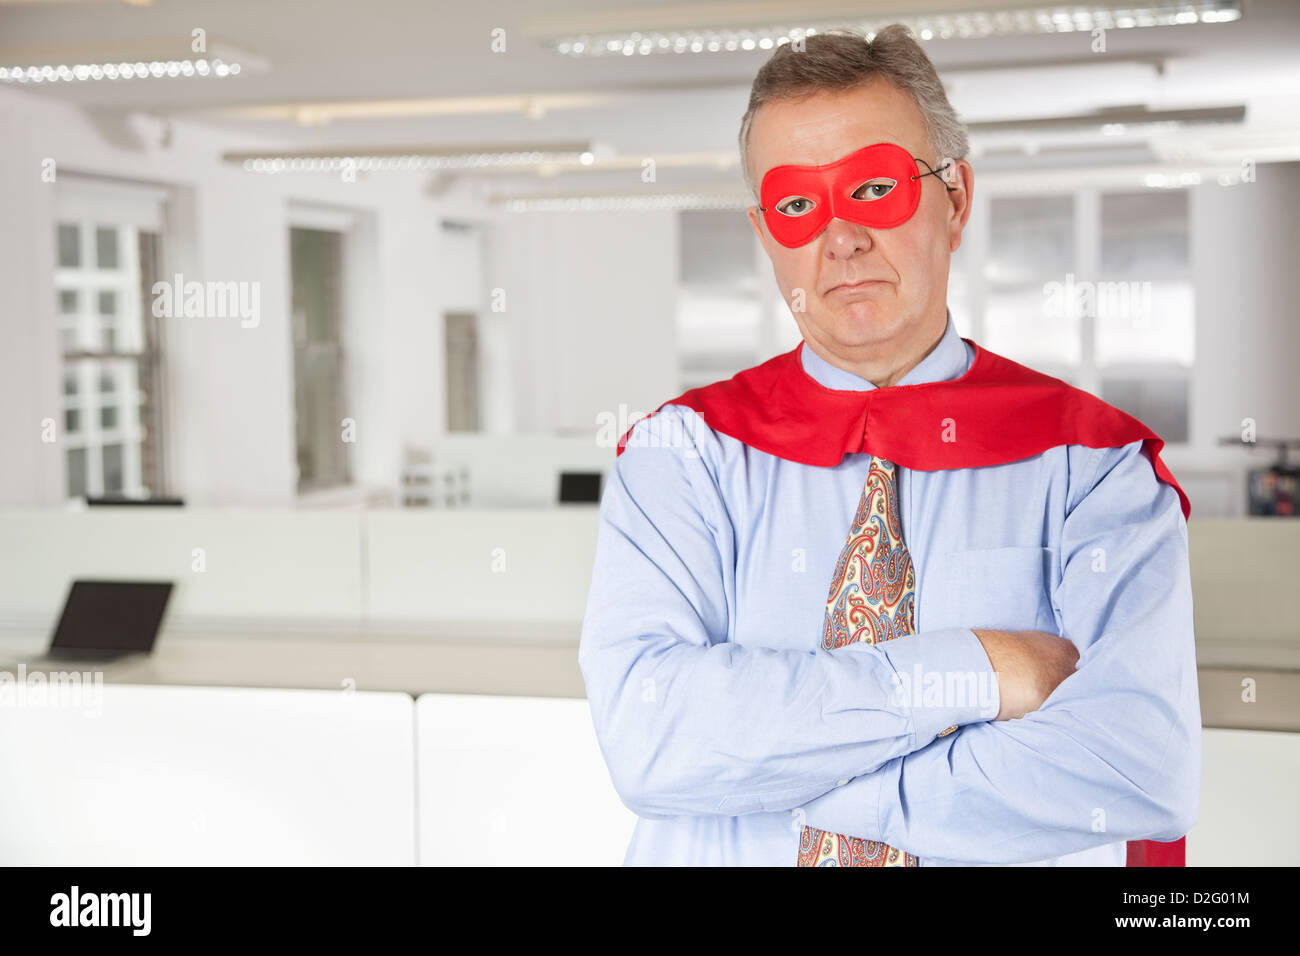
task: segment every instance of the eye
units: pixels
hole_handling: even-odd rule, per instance
[[[884,197],[898,184],[895,180],[884,177],[879,177],[863,184],[852,194],[852,198],[863,201],[873,201]]]
[[[815,202],[804,197],[794,196],[780,201],[775,205],[775,209],[785,215],[792,217],[799,217],[805,215],[815,207]]]

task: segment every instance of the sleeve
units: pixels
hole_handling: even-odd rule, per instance
[[[1052,594],[1062,633],[1081,651],[1077,668],[1037,710],[1018,720],[973,724],[810,802],[803,810],[808,826],[885,842],[920,856],[963,862],[1010,863],[1039,861],[1122,840],[1175,840],[1189,830],[1197,818],[1201,769],[1201,732],[1186,525],[1176,490],[1158,479],[1139,441],[1119,448],[1076,451],[1093,454],[1095,465],[1085,492],[1063,520],[1060,580]]]
[[[598,740],[616,789],[627,806],[641,816],[727,815],[791,809],[932,740],[946,728],[996,716],[998,702],[972,700],[964,705],[908,699],[898,675],[946,667],[991,683],[992,665],[974,634],[959,627],[890,640],[888,651],[864,642],[831,652],[820,649],[820,635],[809,635],[808,651],[741,645],[731,641],[736,537],[702,447],[719,457],[717,438],[692,411],[669,406],[637,424],[623,454],[617,458],[601,502],[594,569],[578,654]]]

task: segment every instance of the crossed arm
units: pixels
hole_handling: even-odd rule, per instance
[[[1080,665],[1037,710],[1018,720],[994,721],[999,707],[943,701],[927,706],[898,693],[898,674],[948,672],[992,677],[996,638],[963,628],[932,630],[879,644],[855,644],[835,650],[778,650],[727,641],[734,586],[723,569],[736,547],[714,483],[697,450],[659,447],[651,438],[643,448],[630,444],[613,471],[602,509],[594,573],[579,655],[596,729],[615,786],[625,803],[641,816],[728,815],[801,808],[809,826],[888,842],[923,856],[990,862],[1032,861],[1122,839],[1179,837],[1194,818],[1199,765],[1199,737],[1185,534],[1175,492],[1157,482],[1148,462],[1118,448],[1106,453],[1106,471],[1066,519],[1061,590],[1062,632],[1081,648]],[[1108,548],[1108,580],[1089,579],[1092,550]],[[666,427],[666,409],[637,428]],[[959,732],[939,738],[954,723]]]
[[[1201,733],[1186,530],[1177,493],[1159,481],[1137,444],[1101,452],[1093,484],[1065,520],[1062,546],[1063,577],[1053,596],[1063,634],[1081,648],[1079,663],[1038,708],[1016,720],[978,723],[895,760],[804,806],[809,826],[885,841],[919,855],[965,862],[1015,863],[1040,860],[1126,839],[1174,840],[1188,832],[1197,817],[1201,771]]]

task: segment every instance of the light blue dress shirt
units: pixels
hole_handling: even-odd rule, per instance
[[[1124,865],[1128,839],[1178,839],[1196,821],[1201,770],[1201,733],[1186,526],[1176,491],[1157,479],[1138,442],[1105,450],[1070,444],[1003,465],[944,471],[897,470],[903,536],[917,575],[916,633],[879,644],[857,643],[828,652],[820,646],[828,588],[865,482],[870,455],[850,454],[836,467],[812,467],[773,457],[707,427],[694,411],[672,404],[637,424],[611,472],[600,506],[598,543],[579,655],[597,735],[617,792],[638,817],[626,864],[794,865],[802,825],[887,843],[921,857],[922,865],[1063,864]],[[1014,721],[995,721],[1000,701],[989,659],[971,628],[1050,631],[1070,638],[1081,652],[1078,666],[1038,710]],[[949,319],[941,342],[894,387],[956,378],[968,370],[974,354]],[[868,390],[873,384],[827,362],[802,345],[801,367],[816,382],[833,389]]]

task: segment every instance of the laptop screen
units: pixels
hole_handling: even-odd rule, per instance
[[[601,472],[561,472],[560,481],[559,502],[564,503],[582,502],[587,503],[599,503],[601,495]]]
[[[173,587],[173,582],[96,581],[77,580],[71,585],[51,646],[51,651],[76,650],[150,652],[153,646]]]

